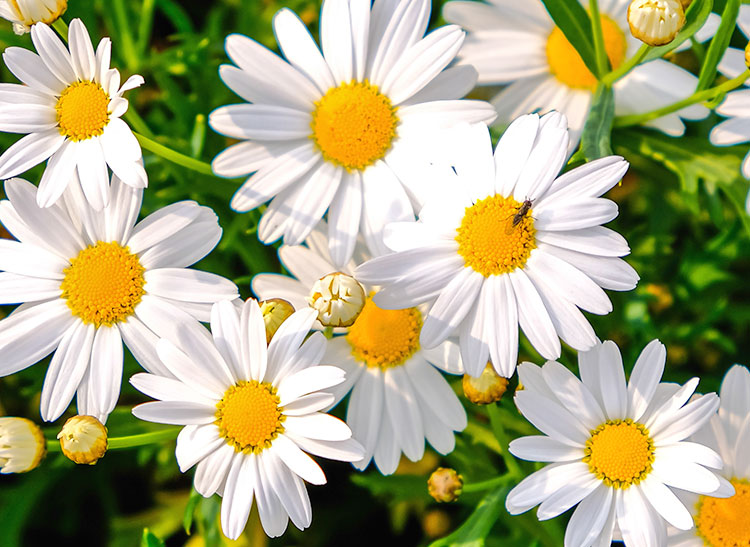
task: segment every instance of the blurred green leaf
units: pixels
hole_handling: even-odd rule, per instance
[[[509,489],[505,487],[500,487],[488,493],[480,502],[469,518],[453,533],[430,544],[430,547],[460,546],[465,547],[483,547],[486,538],[504,508],[502,506]]]
[[[726,4],[721,16],[721,22],[717,31],[712,39],[699,74],[699,80],[695,91],[700,91],[708,88],[713,82],[716,76],[716,69],[728,46],[734,30],[740,6],[740,0],[727,0]]]
[[[350,477],[353,483],[368,490],[375,496],[386,498],[393,501],[411,500],[420,498],[427,502],[432,499],[429,495],[427,487],[427,480],[425,476],[411,475],[396,475],[384,476],[377,472],[354,474]]]
[[[164,541],[151,532],[150,532],[148,528],[143,529],[143,534],[141,542],[141,547],[164,547],[165,545]]]
[[[611,142],[611,134],[614,115],[614,94],[612,88],[599,82],[593,98],[588,117],[585,123],[581,139],[581,149],[586,160],[590,161],[612,155]]]
[[[202,498],[202,497],[193,487],[191,490],[189,500],[187,504],[186,504],[183,521],[183,524],[186,534],[190,535],[193,522],[194,514],[197,505]]]
[[[591,73],[598,76],[599,72],[597,66],[591,26],[591,21],[587,12],[578,0],[542,0],[555,25],[561,30],[569,42],[576,50]]]

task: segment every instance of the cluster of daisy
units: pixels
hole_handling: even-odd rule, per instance
[[[509,493],[505,505],[512,515],[539,505],[538,518],[550,519],[577,505],[564,536],[566,546],[608,545],[614,537],[630,545],[744,545],[750,538],[743,521],[750,507],[750,371],[731,368],[719,394],[696,395],[697,378],[681,385],[661,382],[667,351],[657,340],[645,347],[627,382],[619,350],[613,342],[600,342],[582,311],[604,316],[613,309],[606,290],[632,291],[638,274],[622,258],[631,252],[623,236],[603,226],[618,216],[617,204],[602,196],[623,178],[629,162],[612,154],[562,172],[583,131],[597,80],[540,1],[447,2],[443,15],[451,24],[426,33],[431,12],[428,0],[324,0],[318,48],[302,20],[285,8],[272,21],[282,58],[248,37],[230,34],[220,78],[245,102],[216,109],[208,120],[214,131],[238,141],[212,160],[216,175],[247,178],[230,202],[239,214],[265,205],[257,233],[266,244],[283,238],[278,257],[291,276],[261,272],[252,281],[257,300],[242,301],[234,282],[190,267],[213,250],[223,234],[214,211],[189,200],[169,205],[138,221],[147,175],[138,138],[121,118],[129,108],[123,93],[145,83],[137,74],[124,81],[110,64],[111,42],[105,37],[95,49],[81,20],[72,20],[64,42],[49,25],[65,10],[66,1],[0,0],[0,14],[30,34],[36,52],[8,47],[2,58],[21,84],[0,84],[0,131],[26,135],[0,155],[6,200],[0,202],[0,221],[15,239],[0,239],[0,304],[20,304],[0,325],[0,375],[11,375],[51,355],[39,402],[43,421],[60,419],[75,396],[80,420],[66,424],[59,436],[67,455],[89,464],[106,450],[106,421],[119,399],[125,345],[144,370],[129,381],[153,400],[132,409],[141,420],[184,426],[177,439],[176,460],[182,472],[195,467],[194,488],[205,497],[220,494],[222,531],[231,539],[241,535],[254,502],[267,535],[283,535],[290,521],[301,530],[311,525],[311,504],[303,481],[323,485],[327,478],[310,454],[392,474],[402,458],[421,460],[428,442],[439,454],[450,454],[468,415],[444,373],[468,377],[466,392],[484,404],[498,399],[517,368],[520,328],[546,364],[521,363],[514,403],[542,435],[515,439],[508,449],[518,458],[551,463],[527,477]],[[628,31],[655,45],[673,40],[686,20],[680,1],[599,0],[603,44],[613,71],[638,53],[640,43]],[[635,65],[613,85],[616,114],[638,114],[679,103],[696,88],[696,76],[662,58]],[[39,464],[47,444],[40,429],[26,419],[0,419],[0,460],[3,472],[27,471]],[[748,92],[736,91],[718,110],[731,118],[715,128],[711,138],[719,145],[750,139]],[[696,103],[647,122],[673,137],[685,132],[683,121],[705,118],[710,110]],[[462,98],[478,83],[507,85],[490,103]],[[734,78],[745,73],[744,53],[730,49],[719,69]],[[580,379],[559,362],[561,341],[578,351]],[[15,177],[46,160],[38,186]],[[694,37],[708,40],[719,25],[713,15]],[[326,413],[348,396],[345,421]],[[507,127],[493,149],[488,123]]]

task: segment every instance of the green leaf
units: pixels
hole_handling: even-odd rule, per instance
[[[161,539],[151,532],[148,528],[144,528],[141,543],[141,547],[165,547],[165,543]]]
[[[694,0],[685,13],[686,19],[685,25],[673,41],[668,44],[661,46],[652,48],[642,61],[645,62],[662,57],[692,37],[704,24],[712,10],[713,6],[713,0]]]
[[[713,82],[716,76],[716,69],[728,46],[733,33],[739,11],[740,4],[740,0],[727,0],[724,10],[721,17],[721,22],[710,44],[699,75],[699,80],[695,91],[700,91],[708,88]]]
[[[614,115],[614,94],[612,88],[599,82],[593,98],[588,117],[583,130],[581,141],[581,151],[588,162],[612,154],[611,143],[611,134]]]
[[[198,503],[202,497],[193,487],[191,490],[189,499],[185,509],[183,520],[183,524],[186,534],[190,535],[194,516],[195,509]]]
[[[364,474],[355,474],[350,477],[353,483],[370,491],[374,496],[386,498],[391,501],[403,501],[419,499],[426,501],[432,500],[428,492],[426,477],[417,475],[398,475],[384,476],[378,473],[373,472]]]
[[[589,70],[597,77],[601,76],[597,66],[595,50],[593,40],[591,22],[588,14],[578,0],[542,0],[555,25],[561,30],[569,42],[574,47]]]
[[[463,547],[482,547],[485,543],[485,539],[503,510],[502,505],[509,488],[504,486],[489,492],[479,503],[472,514],[459,528],[449,535],[439,539],[431,544],[430,547],[458,546]]]

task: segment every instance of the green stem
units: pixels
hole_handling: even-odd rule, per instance
[[[601,20],[597,0],[589,0],[589,11],[591,22],[595,54],[599,76],[605,75],[609,70],[609,63],[604,42]]]
[[[614,127],[625,127],[638,125],[678,111],[691,105],[713,99],[742,85],[750,76],[750,70],[746,70],[742,74],[715,87],[705,90],[697,92],[687,98],[667,106],[646,113],[629,115],[616,118],[614,122]]]
[[[169,161],[200,173],[211,176],[215,176],[210,165],[210,164],[193,158],[173,150],[139,133],[134,132],[134,134],[143,148]]]
[[[119,37],[122,48],[121,50],[126,62],[128,69],[133,72],[137,70],[139,63],[139,59],[137,54],[128,16],[125,5],[124,0],[114,0],[112,4],[117,25],[121,31]]]
[[[110,437],[108,440],[108,450],[112,450],[125,449],[144,446],[152,444],[157,444],[175,439],[181,428],[177,427],[173,427],[156,431],[127,436],[117,437]],[[56,439],[47,439],[47,450],[51,453],[57,453],[61,452],[61,447],[60,442]]]
[[[508,447],[510,440],[503,425],[499,406],[495,403],[486,406],[492,430],[502,449],[502,457],[509,472],[509,477],[519,478],[525,475],[520,468],[514,456],[508,451]]]
[[[61,18],[59,18],[53,22],[52,26],[58,33],[63,39],[66,43],[68,40],[68,26],[66,22]]]
[[[494,488],[506,484],[509,480],[508,474],[483,481],[466,484],[463,485],[462,489],[462,493],[470,493],[493,489]]]
[[[143,0],[139,21],[138,32],[138,36],[136,46],[136,51],[140,59],[143,58],[147,48],[153,25],[154,9],[156,0]]]
[[[616,69],[605,75],[600,81],[604,84],[610,86],[626,75],[642,61],[651,49],[651,45],[643,44],[633,56],[628,59]]]

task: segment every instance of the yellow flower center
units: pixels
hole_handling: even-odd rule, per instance
[[[654,445],[647,429],[642,425],[628,419],[608,421],[591,432],[591,436],[586,443],[584,462],[588,463],[591,472],[606,484],[615,488],[627,488],[633,484],[637,484],[650,473],[654,459]]]
[[[698,510],[695,520],[698,534],[704,541],[705,545],[712,547],[730,547],[750,545],[750,485],[747,480],[732,479],[732,483],[735,488],[735,495],[729,498],[717,498],[706,496],[701,496],[698,505]]]
[[[70,266],[63,271],[64,278],[61,284],[62,295],[73,314],[85,322],[96,326],[109,325],[122,321],[134,313],[134,309],[145,292],[144,269],[141,265],[137,256],[116,242],[99,242],[80,251],[78,255],[70,261]]]
[[[561,30],[556,26],[548,38],[546,46],[546,53],[551,73],[561,82],[571,88],[592,89],[596,86],[597,80],[584,63],[576,49],[572,46]],[[601,20],[605,49],[611,65],[614,70],[621,65],[625,57],[627,49],[627,43],[625,35],[618,25],[607,16],[602,15]]]
[[[282,424],[284,418],[279,407],[279,398],[276,394],[276,390],[269,383],[260,383],[256,381],[241,381],[226,391],[222,399],[217,403],[216,422],[221,434],[229,445],[234,447],[236,451],[260,453],[263,449],[270,447],[271,443],[284,429]]]
[[[415,308],[411,308],[399,310],[386,310],[379,308],[369,296],[362,311],[348,332],[347,339],[352,349],[352,354],[358,361],[363,362],[370,367],[379,367],[383,369],[404,364],[419,348],[419,339],[422,323],[421,313]]]
[[[325,159],[348,170],[362,170],[384,157],[396,135],[396,127],[399,121],[396,115],[396,108],[392,106],[390,100],[379,92],[377,87],[365,82],[351,82],[329,90],[316,104],[316,108],[312,114],[312,138]]]
[[[108,105],[110,100],[109,96],[99,84],[91,81],[74,82],[64,90],[58,100],[56,106],[59,129],[61,134],[75,141],[85,140],[92,137],[101,135],[109,121]]]
[[[464,259],[466,265],[486,277],[510,272],[524,265],[535,247],[535,232],[531,209],[527,210],[526,214],[520,216],[523,205],[512,198],[495,195],[479,201],[472,206],[466,208],[456,239],[459,245],[458,252]]]

